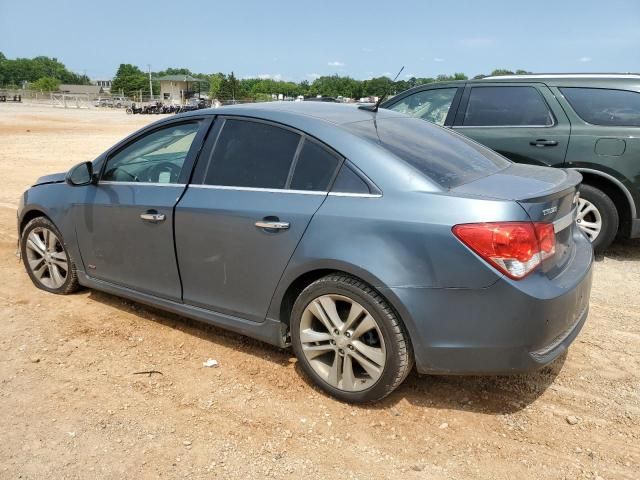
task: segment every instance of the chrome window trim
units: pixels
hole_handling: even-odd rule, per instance
[[[108,185],[118,185],[141,186],[147,186],[170,187],[181,187],[183,188],[187,185],[183,183],[169,183],[147,182],[139,182],[117,181],[112,181],[98,180],[98,186],[103,184]]]
[[[381,198],[382,194],[373,194],[338,192],[316,191],[305,190],[283,189],[270,188],[250,187],[229,186],[219,185],[190,184],[188,188],[211,189],[217,190],[240,191],[260,192],[275,193],[298,194],[305,195],[318,195],[342,197],[375,198]]]
[[[283,189],[271,188],[249,187],[233,186],[215,185],[195,184],[191,184],[189,188],[211,189],[218,190],[245,191],[275,193],[302,194],[311,195],[327,195],[328,191],[313,191],[301,190]]]
[[[381,194],[361,193],[338,192],[329,192],[329,196],[342,197],[346,197],[369,198],[381,198],[382,196]]]
[[[476,125],[470,126],[472,125],[463,126],[465,125],[455,126],[450,127],[454,129],[467,128],[551,128],[557,125],[554,117],[554,123],[550,125]]]

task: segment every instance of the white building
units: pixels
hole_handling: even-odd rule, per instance
[[[201,85],[204,81],[193,77],[189,75],[169,75],[161,77],[153,78],[160,83],[160,101],[173,104],[185,104],[189,98],[201,98]]]

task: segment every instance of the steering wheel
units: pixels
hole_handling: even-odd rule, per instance
[[[170,176],[169,182],[161,182],[164,183],[174,183],[178,180],[181,170],[181,168],[176,165],[172,163],[167,161],[163,161],[153,165],[145,172],[147,181],[151,183],[160,183],[159,179],[161,174],[165,172],[169,172]]]

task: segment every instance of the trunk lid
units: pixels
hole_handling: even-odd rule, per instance
[[[515,201],[525,210],[532,221],[537,222],[553,223],[556,234],[556,254],[542,264],[541,269],[550,277],[556,276],[568,262],[574,247],[573,236],[576,228],[575,219],[578,189],[583,177],[576,171],[521,164],[512,164],[511,166],[499,172],[453,189],[457,193],[494,199]]]

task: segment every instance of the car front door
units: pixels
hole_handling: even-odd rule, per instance
[[[507,157],[514,162],[550,166],[563,166],[571,131],[569,120],[548,87],[542,84],[535,84],[484,82],[480,85],[476,83],[467,85],[461,101],[452,128]]]
[[[96,185],[87,185],[83,203],[74,207],[78,241],[86,274],[93,278],[172,300],[181,300],[181,287],[175,255],[173,233],[173,212],[175,204],[182,194],[203,137],[207,121],[200,118],[161,126],[144,133],[115,151],[107,157]]]
[[[323,145],[299,132],[277,125],[255,120],[219,117],[216,121],[201,155],[191,183],[176,208],[176,249],[184,291],[184,303],[257,322],[263,321],[279,279],[314,214],[325,200],[330,183],[342,159]]]

